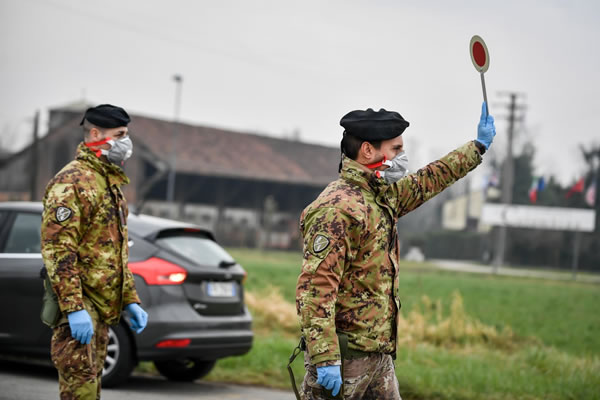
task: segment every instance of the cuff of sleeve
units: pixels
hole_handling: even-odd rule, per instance
[[[341,363],[341,357],[337,358],[335,358],[336,355],[328,353],[324,353],[326,354],[320,354],[315,356],[311,356],[311,362],[313,365],[317,365],[322,366],[319,364],[328,365],[336,365],[334,364],[326,364],[324,363],[340,361]]]
[[[53,288],[57,296],[57,301],[61,312],[65,313],[69,313],[86,309],[83,300],[83,296],[80,290],[80,283],[78,279],[74,279],[69,281],[68,282],[69,286],[65,285],[53,285]],[[60,292],[61,287],[64,291]]]
[[[471,140],[465,144],[465,145],[458,149],[460,151],[467,156],[466,159],[466,163],[468,166],[468,172],[473,169],[483,161],[482,153],[478,152],[477,140]]]
[[[312,318],[310,326],[306,326],[302,329],[306,342],[307,350],[310,357],[311,364],[315,365],[323,362],[341,360],[340,348],[337,335],[335,331],[335,327],[329,318]]]
[[[341,361],[341,356],[338,345],[336,336],[335,339],[327,340],[322,339],[320,340],[315,340],[311,342],[307,342],[307,349],[310,356],[310,362],[314,365],[316,365],[328,362],[332,362]]]
[[[483,144],[477,140],[473,140],[474,143],[478,150],[481,155],[485,154],[485,153],[487,150],[484,144]]]
[[[77,299],[77,296],[72,296],[62,297],[58,296],[58,301],[59,307],[61,312],[67,314],[85,309],[83,301],[81,298]]]
[[[123,305],[123,310],[127,310],[127,307],[133,304],[141,305],[140,304],[140,302],[124,302]]]
[[[127,293],[124,295],[123,302],[123,308],[124,308],[128,305],[134,303],[141,304],[141,301],[138,296],[136,292],[132,292],[134,293]]]
[[[342,364],[341,360],[335,360],[331,361],[326,361],[315,364],[315,367],[331,366],[335,366],[336,365],[341,366]]]

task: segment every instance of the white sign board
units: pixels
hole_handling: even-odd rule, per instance
[[[490,225],[529,228],[555,230],[593,232],[595,228],[595,211],[586,209],[514,205],[500,204],[492,204],[486,203],[483,208],[481,219],[483,223]]]
[[[442,225],[444,229],[457,230],[462,230],[466,228],[467,216],[467,209],[468,201],[466,196],[460,196],[462,197],[445,202],[442,208]]]

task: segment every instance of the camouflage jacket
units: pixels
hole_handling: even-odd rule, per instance
[[[399,294],[397,220],[436,195],[476,167],[481,161],[481,155],[472,141],[392,185],[388,185],[372,171],[348,158],[344,158],[340,178],[330,184],[301,214],[300,227],[304,240],[303,263],[296,290],[296,304],[302,330],[313,365],[341,360],[336,330],[346,333],[349,339],[349,348],[366,352],[394,353],[396,349],[397,319],[400,306]]]
[[[78,146],[76,159],[59,171],[47,186],[43,202],[44,206],[41,230],[42,255],[54,290],[57,294],[60,309],[64,314],[84,309],[83,296],[87,297],[96,308],[103,321],[109,324],[118,323],[123,305],[140,302],[136,292],[133,277],[127,266],[128,259],[127,204],[120,187],[130,182],[118,166],[102,161],[82,143]]]

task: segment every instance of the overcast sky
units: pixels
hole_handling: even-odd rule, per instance
[[[486,77],[491,113],[496,117],[498,134],[492,148],[499,157],[505,153],[508,97],[498,92],[514,91],[525,95],[518,102],[527,106],[523,123],[519,125],[516,153],[527,139],[538,147],[535,163],[537,174],[557,176],[563,184],[571,183],[585,171],[578,148],[580,144],[599,144],[600,71],[600,1],[382,1],[248,1],[151,1],[0,0],[0,102],[0,144],[22,147],[30,137],[32,115],[36,109],[46,110],[85,98],[88,102],[117,104],[134,113],[168,119],[174,118],[175,72],[183,76],[181,120],[195,124],[203,124],[287,138],[297,131],[303,141],[338,146],[342,131],[338,121],[349,110],[381,107],[399,112],[412,124],[404,135],[411,164],[414,169],[475,137],[482,98],[480,79],[469,57],[469,39],[476,33],[485,39],[492,59]]]

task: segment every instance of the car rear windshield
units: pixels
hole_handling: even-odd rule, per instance
[[[217,266],[222,262],[231,263],[235,262],[231,256],[220,246],[212,240],[200,235],[193,235],[185,234],[173,235],[171,234],[167,236],[158,238],[155,243],[159,246],[184,257],[197,264],[204,265],[212,265]]]
[[[41,249],[40,236],[41,216],[38,214],[24,212],[17,214],[11,230],[8,236],[4,250],[5,253],[40,253]]]

